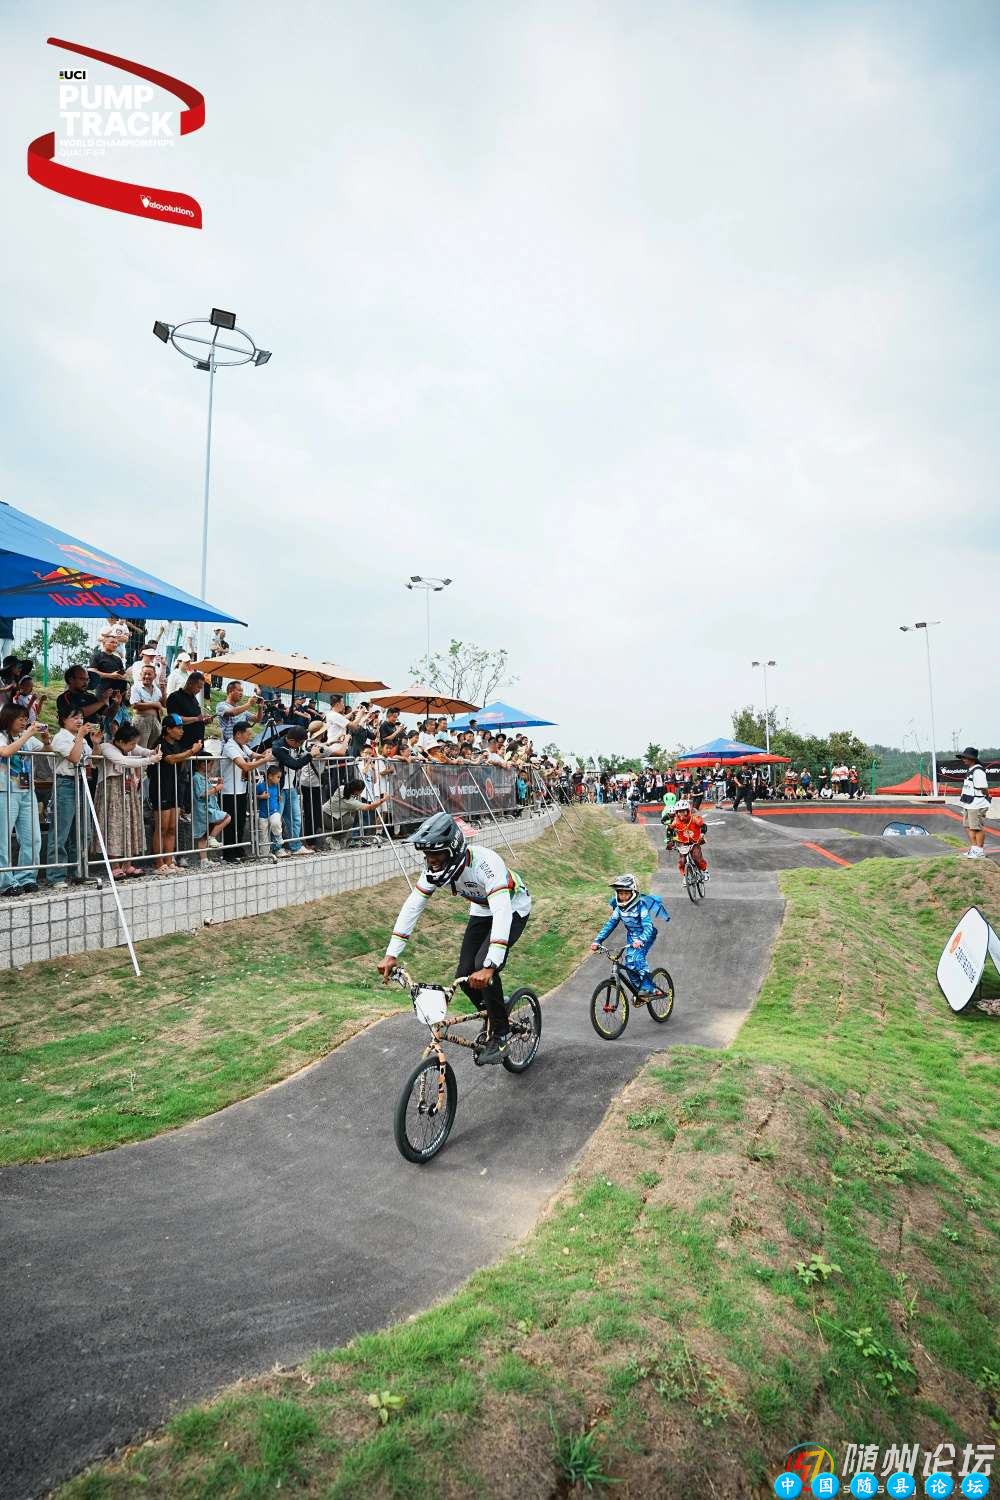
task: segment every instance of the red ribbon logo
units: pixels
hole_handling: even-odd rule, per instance
[[[130,183],[89,173],[55,160],[55,132],[49,132],[29,143],[27,154],[28,175],[42,186],[60,194],[112,210],[197,229],[202,227],[201,207],[196,199],[177,191]],[[150,82],[173,93],[187,106],[180,114],[180,134],[187,134],[199,129],[205,121],[205,103],[203,95],[189,84],[141,64],[98,50],[50,37],[47,44],[106,63]]]

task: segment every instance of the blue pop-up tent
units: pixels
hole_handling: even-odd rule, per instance
[[[551,726],[555,723],[521,710],[501,701],[496,701],[475,713],[452,720],[449,727],[457,732],[470,728],[470,721],[474,720],[479,728],[508,729]]]
[[[758,764],[767,762],[785,763],[788,758],[771,754],[764,749],[728,739],[718,738],[687,751],[677,758],[676,765],[680,767],[718,763],[736,763],[749,760]]]
[[[233,615],[194,597],[105,552],[0,501],[0,618],[54,617],[113,614],[124,618],[245,623]]]

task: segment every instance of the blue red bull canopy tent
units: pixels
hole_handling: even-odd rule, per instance
[[[499,729],[516,729],[532,727],[545,727],[553,725],[556,721],[549,721],[521,710],[501,701],[497,701],[463,718],[451,720],[450,729],[457,731],[465,731],[470,727],[470,721],[474,721],[479,728]]]
[[[694,748],[677,757],[676,766],[687,767],[722,764],[787,764],[790,758],[771,754],[766,750],[728,739],[719,738]]]
[[[247,623],[233,615],[194,597],[101,550],[0,502],[0,616],[14,618],[113,615],[125,618]]]

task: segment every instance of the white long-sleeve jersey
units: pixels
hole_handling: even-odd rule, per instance
[[[449,884],[452,893],[470,901],[470,916],[492,916],[490,943],[485,963],[500,967],[506,956],[512,917],[515,913],[527,917],[531,909],[531,897],[520,876],[508,867],[498,853],[484,846],[468,845],[464,867]],[[386,951],[387,957],[400,957],[424,908],[435,889],[422,872],[401,909]]]

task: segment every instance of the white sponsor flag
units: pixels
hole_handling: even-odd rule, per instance
[[[978,990],[988,954],[1000,973],[1000,939],[977,907],[972,907],[965,912],[948,941],[937,965],[937,981],[953,1012],[960,1012],[968,1006]]]

